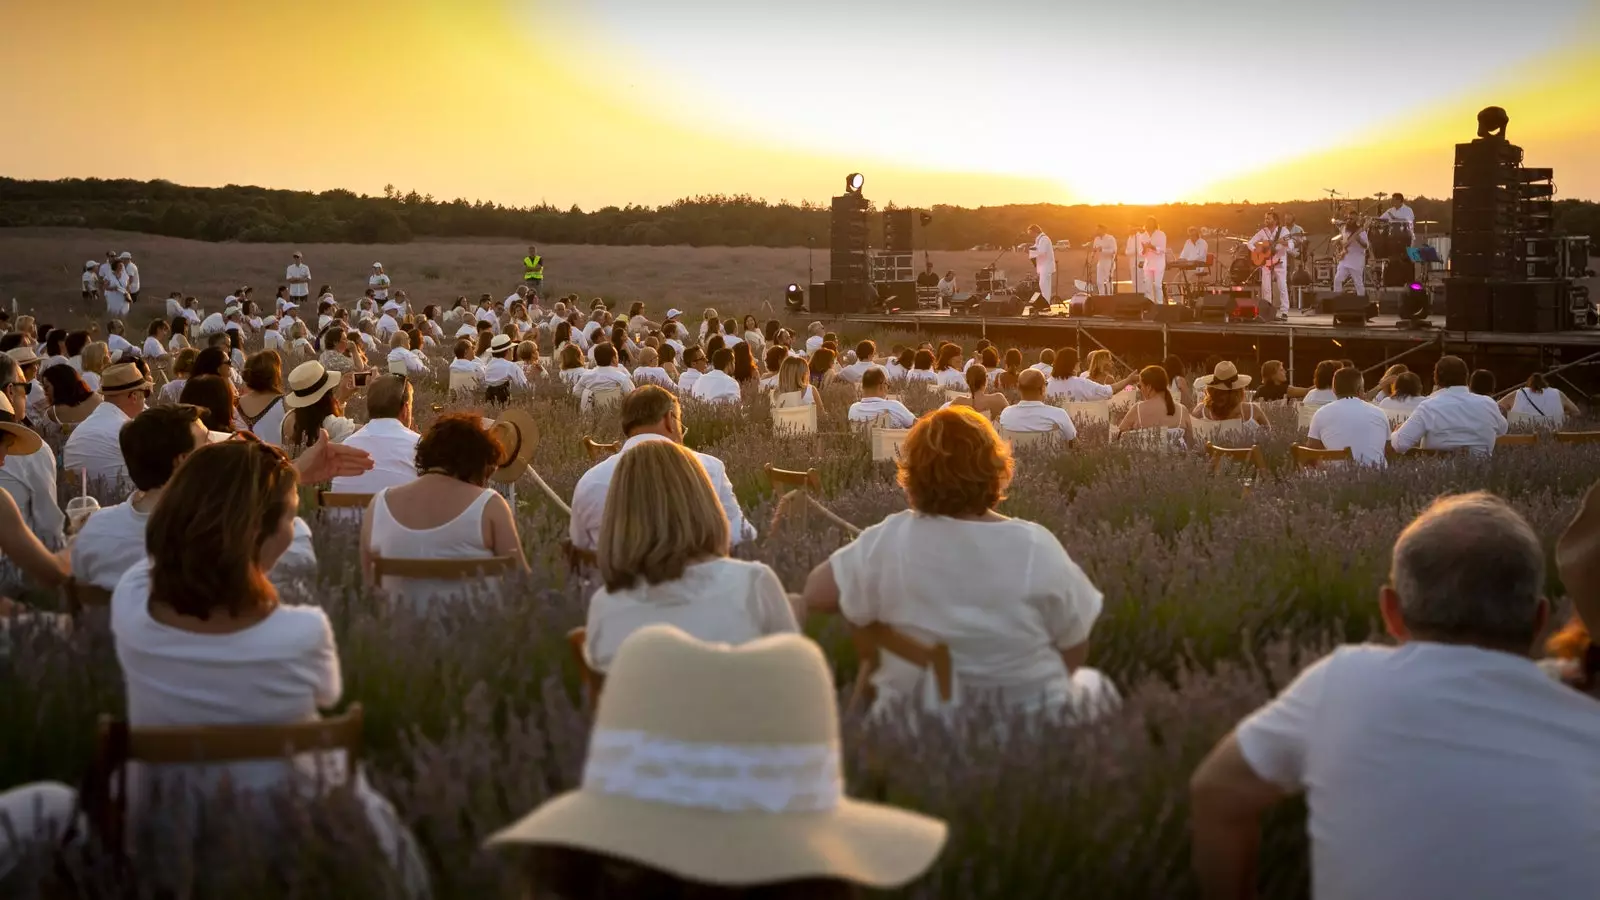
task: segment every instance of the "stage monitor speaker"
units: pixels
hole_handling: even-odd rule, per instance
[[[1227,320],[1234,310],[1235,304],[1234,298],[1228,294],[1205,294],[1199,300],[1195,309],[1197,320],[1212,322],[1223,322]]]
[[[840,307],[843,290],[843,282],[836,280],[829,280],[814,286],[811,296],[811,309],[813,313],[837,314],[841,311]]]
[[[885,309],[915,309],[917,302],[917,287],[914,281],[904,282],[879,282],[875,284],[880,300]]]
[[[1079,310],[1079,304],[1073,303],[1073,315],[1109,317],[1114,315],[1116,304],[1116,295],[1086,295]]]
[[[807,309],[816,312],[823,311],[826,300],[828,281],[812,283],[806,287]]]
[[[1331,302],[1333,321],[1334,325],[1344,325],[1365,326],[1372,314],[1372,308],[1375,304],[1367,298],[1354,293],[1340,293],[1332,295]]]
[[[842,280],[837,305],[833,311],[837,314],[857,314],[867,312],[869,307],[870,282],[863,278],[859,280]]]
[[[1195,312],[1187,304],[1163,304],[1154,307],[1152,321],[1172,324],[1193,321]]]
[[[1021,316],[1023,309],[1022,301],[1011,295],[1005,295],[983,301],[977,305],[977,314],[986,317],[1002,317]]]
[[[1150,300],[1142,295],[1134,294],[1116,295],[1113,316],[1118,319],[1131,320],[1137,320],[1142,318],[1143,314],[1153,306]]]
[[[916,211],[909,209],[890,209],[883,212],[883,228],[884,236],[883,245],[885,252],[892,254],[913,253],[913,223]]]

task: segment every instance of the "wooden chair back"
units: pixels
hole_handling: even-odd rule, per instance
[[[348,508],[365,509],[370,503],[374,495],[370,493],[338,492],[318,489],[316,493],[316,502],[318,507],[325,508]]]
[[[569,570],[574,573],[598,570],[598,562],[596,554],[592,551],[577,547],[568,539],[561,539],[560,548]]]
[[[769,463],[764,465],[764,472],[775,491],[785,492],[796,489],[821,491],[820,472],[814,468],[802,471],[779,469]]]
[[[462,580],[500,576],[510,571],[515,564],[511,556],[494,556],[474,558],[435,558],[407,559],[376,557],[372,560],[374,577],[379,580],[388,577],[434,580]]]
[[[1497,437],[1495,444],[1496,450],[1511,447],[1522,447],[1535,446],[1538,441],[1538,436],[1534,434],[1508,434]]]
[[[601,692],[604,686],[605,676],[591,667],[586,653],[586,627],[578,627],[567,632],[566,639],[570,652],[578,666],[583,689],[585,710],[592,716],[597,708]]]
[[[1353,463],[1353,454],[1350,448],[1346,447],[1339,450],[1316,449],[1296,443],[1291,448],[1291,457],[1296,470],[1314,468],[1323,463]]]
[[[952,702],[954,693],[953,663],[949,647],[943,644],[928,645],[901,632],[886,623],[876,622],[851,628],[852,639],[858,654],[859,668],[850,704],[852,708],[860,709],[871,705],[876,696],[871,677],[882,667],[882,653],[887,652],[919,668],[933,672],[940,700],[945,703]]]
[[[1600,443],[1600,431],[1586,431],[1582,432],[1558,431],[1553,435],[1557,443],[1570,444]]]
[[[1235,448],[1216,446],[1208,441],[1204,447],[1210,462],[1210,469],[1213,474],[1217,473],[1225,459],[1244,464],[1249,467],[1252,475],[1263,473],[1267,468],[1262,452],[1258,446]]]
[[[591,463],[600,461],[621,451],[622,442],[604,443],[596,442],[590,436],[585,436],[582,440],[589,459]]]
[[[774,429],[777,433],[796,435],[814,434],[818,431],[816,406],[812,403],[803,406],[783,407],[773,406],[770,411]]]

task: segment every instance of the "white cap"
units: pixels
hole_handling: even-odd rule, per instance
[[[382,263],[380,262],[374,262],[372,265],[373,268],[380,268],[382,267]]]
[[[238,306],[230,305],[225,307],[223,313],[224,317],[235,315],[240,313],[242,309]]]
[[[676,308],[672,308],[667,311],[665,318],[670,320],[675,317],[682,315],[682,311]]]
[[[93,268],[97,268],[99,264],[94,260],[88,260],[85,264],[85,269]]]
[[[118,257],[118,259],[125,260],[132,260],[132,254],[127,251],[123,251]]]

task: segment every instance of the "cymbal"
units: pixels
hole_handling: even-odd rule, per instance
[[[1420,225],[1435,225],[1440,223],[1435,220],[1419,220],[1414,223]]]

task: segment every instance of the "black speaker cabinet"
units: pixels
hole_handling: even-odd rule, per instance
[[[916,309],[917,298],[916,293],[917,289],[915,281],[904,282],[879,282],[875,285],[881,302],[886,309]]]
[[[977,306],[977,314],[986,317],[998,317],[1021,316],[1023,307],[1022,301],[1009,294],[980,302]]]
[[[1339,293],[1331,296],[1331,307],[1334,325],[1365,326],[1374,311],[1375,304],[1367,298],[1353,293]]]
[[[913,236],[912,232],[915,210],[909,209],[890,209],[883,212],[884,249],[887,253],[896,254],[913,253]]]
[[[1193,321],[1194,313],[1190,306],[1183,304],[1163,304],[1154,307],[1152,321],[1171,324]]]
[[[1120,294],[1115,296],[1115,304],[1112,314],[1116,319],[1136,320],[1141,318],[1153,305],[1149,299],[1142,295],[1134,294]]]

